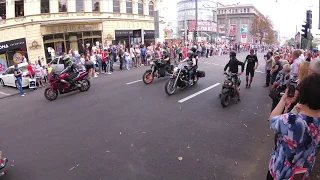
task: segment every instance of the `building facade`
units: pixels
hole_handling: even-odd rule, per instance
[[[256,16],[260,16],[262,14],[252,5],[234,5],[232,6],[226,6],[218,7],[217,11],[218,23],[218,28],[219,36],[222,37],[227,37],[231,41],[245,43],[255,43],[256,39],[252,37],[250,33],[251,25],[254,17]]]
[[[195,21],[196,17],[195,12],[195,0],[179,0],[177,4],[178,22],[178,29],[180,29],[180,34],[182,38],[183,34],[183,29],[188,29],[189,33],[189,40],[191,33],[194,29],[198,29],[198,33],[197,36],[204,37],[200,39],[214,40],[217,36],[217,40],[226,39],[230,41],[246,43],[251,43],[255,41],[249,32],[250,30],[253,17],[257,16],[262,14],[252,5],[237,5],[225,6],[219,3],[212,3],[212,0],[198,0],[198,28],[195,27]]]
[[[21,62],[23,54],[32,62],[37,60],[38,56],[45,57],[49,63],[51,57],[49,48],[53,48],[59,55],[72,49],[77,52],[82,44],[86,46],[94,46],[98,44],[106,45],[109,44],[116,44],[120,42],[128,47],[131,43],[149,43],[155,41],[154,26],[154,14],[157,9],[158,4],[156,0],[0,0],[0,13],[1,17],[0,24],[0,59],[5,59],[8,66]]]

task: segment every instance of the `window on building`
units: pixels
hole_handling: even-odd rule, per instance
[[[246,9],[244,9],[244,13],[246,13]]]
[[[249,7],[247,10],[248,14],[250,11]]]
[[[113,0],[113,12],[116,12],[120,13],[120,0]]]
[[[143,2],[144,1],[140,0],[138,2],[138,13],[139,15],[143,15],[144,13],[143,6]]]
[[[59,12],[67,12],[67,0],[60,0],[58,1],[59,5]]]
[[[154,5],[152,1],[150,1],[149,4],[149,15],[152,16],[154,15]]]
[[[132,2],[131,0],[126,0],[126,13],[131,14],[133,13],[132,8],[133,3]]]
[[[19,1],[15,1],[15,17],[25,16],[24,15],[24,0],[17,0]]]
[[[101,11],[100,10],[100,0],[92,0],[92,11],[97,12]]]
[[[50,8],[48,7],[50,7],[49,2],[49,0],[41,0],[41,13],[49,13],[50,12]]]
[[[237,9],[235,9],[235,13],[237,13]]]
[[[76,0],[76,12],[84,12],[84,0]]]
[[[0,15],[1,19],[6,19],[6,0],[0,0]]]

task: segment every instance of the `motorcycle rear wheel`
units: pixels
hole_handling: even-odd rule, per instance
[[[82,92],[84,92],[89,90],[91,86],[91,84],[89,80],[87,79],[83,79],[81,82],[81,87],[78,89]]]
[[[154,78],[154,74],[152,72],[148,72],[148,71],[144,73],[142,78],[144,83],[147,84],[151,84],[153,82]]]
[[[230,101],[230,97],[228,93],[223,93],[225,94],[221,94],[221,99],[220,97],[221,104],[223,107],[227,107],[229,105]]]
[[[165,87],[165,91],[169,96],[174,94],[177,89],[177,85],[178,84],[174,85],[176,79],[170,79],[166,82]]]
[[[58,90],[53,88],[48,87],[48,88],[45,89],[44,95],[47,100],[52,101],[56,99],[57,99],[58,95]]]

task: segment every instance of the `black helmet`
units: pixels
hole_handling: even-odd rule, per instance
[[[197,52],[197,49],[194,45],[191,49],[192,52],[195,53]]]
[[[187,56],[188,58],[189,56],[189,58],[194,56],[194,55],[193,51],[188,51]]]
[[[230,54],[231,59],[232,57],[236,57],[236,52],[235,51],[231,51]]]
[[[165,49],[163,52],[163,55],[167,55],[167,51]]]

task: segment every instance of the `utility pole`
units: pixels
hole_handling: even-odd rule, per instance
[[[195,0],[195,10],[196,8],[195,13],[196,13],[195,16],[196,20],[195,25],[195,29],[197,33],[198,29],[198,0]],[[196,32],[195,40],[197,41],[197,34]]]

